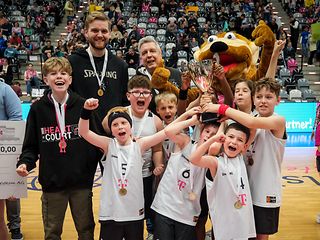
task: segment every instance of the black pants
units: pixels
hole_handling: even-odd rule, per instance
[[[143,220],[131,221],[122,222],[118,222],[111,220],[107,221],[100,221],[101,226],[100,231],[100,235],[99,239],[108,240],[143,240]]]

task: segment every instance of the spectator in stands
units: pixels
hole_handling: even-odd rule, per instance
[[[21,49],[25,50],[27,54],[32,54],[33,46],[31,42],[30,43],[30,38],[29,36],[25,36],[24,40],[23,41]]]
[[[62,57],[65,56],[66,52],[65,54],[65,48],[64,48],[62,40],[58,40],[56,48],[54,50],[54,56],[58,57]]]
[[[292,45],[292,46],[295,51],[297,50],[297,45],[299,37],[299,22],[292,16],[291,15],[290,22],[290,32],[291,36],[290,38]]]
[[[283,26],[281,26],[278,31],[277,34],[277,40],[288,41],[288,37],[287,33],[284,29]],[[287,42],[286,43],[287,45]]]
[[[7,58],[9,63],[15,62],[14,61],[14,60],[16,57],[18,53],[17,49],[16,48],[12,46],[10,42],[8,42],[7,45],[7,47],[4,53],[4,57]]]
[[[127,24],[129,28],[134,28],[132,27],[138,24],[138,20],[136,16],[136,13],[135,12],[131,12],[130,18],[127,20]]]
[[[307,26],[306,25],[301,33],[301,38],[300,40],[302,48],[302,53],[305,58],[309,57],[308,56],[309,50],[309,44],[310,36],[309,27]]]
[[[15,23],[14,21],[14,26],[12,28],[12,32],[15,32],[17,36],[22,37],[24,35],[24,31],[22,27],[19,26],[19,22],[17,20]]]
[[[51,40],[47,40],[46,43],[46,44],[42,49],[41,51],[43,55],[44,61],[46,61],[46,60],[54,55],[54,48],[51,44]]]
[[[132,39],[137,40],[135,41],[139,41],[141,38],[141,36],[138,30],[137,25],[134,25],[132,31],[130,32],[128,37],[131,44],[132,46]]]
[[[17,50],[21,49],[22,44],[22,40],[20,36],[15,32],[12,32],[11,36],[9,38],[9,40],[8,40],[12,47],[16,48]]]
[[[178,56],[177,52],[177,48],[175,47],[173,47],[172,50],[172,52],[167,62],[166,66],[169,67],[177,68]]]
[[[197,18],[196,18],[194,13],[190,13],[190,15],[188,19],[188,23],[189,29],[192,25],[193,26],[196,28],[198,28],[198,24],[199,25],[197,21]]]
[[[118,29],[121,33],[122,35],[126,29],[125,22],[124,24],[124,20],[121,16],[118,20],[116,25]]]
[[[171,33],[175,36],[176,35],[178,31],[177,25],[172,19],[167,25],[167,33]]]
[[[317,40],[315,40],[312,36],[312,30],[310,27],[310,34],[311,32],[310,41],[310,53],[308,61],[308,64],[311,65],[313,64],[313,60],[316,54],[317,50]]]
[[[131,46],[128,51],[125,56],[125,59],[128,65],[128,67],[134,68],[136,69],[138,67],[139,63],[139,54],[135,51],[133,47]]]
[[[76,10],[73,0],[67,0],[64,7],[65,13],[67,17],[68,20],[73,20],[75,13]]]
[[[270,22],[267,24],[275,35],[277,34],[278,30],[278,26],[276,22],[276,19],[274,18],[272,18],[271,22]]]
[[[129,39],[128,35],[129,36],[127,31],[124,31],[123,35],[123,39],[122,37],[120,44],[120,49],[124,50],[125,52],[128,48],[129,49],[131,43],[130,43]]]
[[[290,57],[293,58],[295,58],[295,51],[290,40],[289,40],[283,51],[284,53],[284,58],[287,59]]]
[[[4,55],[5,50],[7,47],[7,39],[3,34],[1,29],[0,32],[0,57],[1,59]]]
[[[11,87],[12,87],[12,88],[19,98],[23,95],[22,94],[21,86],[20,82],[16,81],[14,82],[13,83]]]
[[[24,29],[24,36],[29,36],[33,35],[34,31],[33,27],[30,26],[32,25],[28,22],[27,21],[26,26]]]
[[[111,42],[114,41],[115,41],[119,42],[119,46],[120,44],[121,39],[123,38],[123,37],[122,33],[118,30],[118,28],[116,24],[115,23],[112,27],[112,32],[111,30],[110,38]]]
[[[116,49],[116,56],[121,59],[124,60],[124,55],[122,50],[118,49],[117,51]]]
[[[9,37],[11,34],[12,25],[9,22],[5,16],[1,10],[0,13],[0,28],[4,36]]]
[[[3,63],[4,64],[0,65],[0,78],[3,78],[8,85],[10,85],[12,84],[13,76],[13,72],[12,65],[9,65],[9,60],[7,58],[3,58]]]
[[[32,63],[28,63],[26,71],[24,73],[24,79],[26,83],[27,89],[27,96],[31,96],[32,86],[33,86],[39,89],[40,88],[41,80],[39,79],[37,71],[34,68],[33,70],[33,65]]]

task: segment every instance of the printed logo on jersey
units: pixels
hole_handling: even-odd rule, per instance
[[[266,196],[266,203],[276,203],[276,196]]]
[[[59,127],[55,126],[51,126],[53,127],[42,127],[41,130],[41,134],[42,142],[53,142],[60,141],[61,135],[61,133]],[[78,124],[74,124],[70,125],[66,125],[65,127],[65,131],[63,135],[64,139],[67,140],[75,139],[79,139],[80,137],[78,133]]]
[[[89,78],[96,77],[96,75],[94,71],[92,70],[85,69],[84,72],[84,76],[85,78]],[[106,71],[105,77],[107,78],[116,79],[117,79],[117,72],[115,71]],[[101,77],[101,73],[99,73],[99,77]]]
[[[181,191],[186,187],[188,178],[190,177],[190,169],[186,168],[184,168],[180,170],[178,174],[177,184],[179,191]]]

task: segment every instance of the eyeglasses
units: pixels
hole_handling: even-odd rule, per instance
[[[141,96],[146,98],[150,96],[151,94],[151,92],[149,91],[145,91],[141,92],[137,91],[132,91],[128,93],[131,94],[135,97],[138,98]]]

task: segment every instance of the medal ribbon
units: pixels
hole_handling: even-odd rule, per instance
[[[124,188],[125,181],[127,177],[131,167],[131,161],[132,163],[134,145],[132,141],[131,142],[129,147],[130,147],[129,153],[127,158],[121,149],[121,148],[117,141],[115,140],[116,145],[118,152],[118,170],[120,174],[121,183],[120,185],[120,189],[123,188]],[[121,160],[125,160],[127,164],[127,168],[126,168],[124,176],[122,173],[122,162],[125,162]]]
[[[147,119],[149,112],[149,110],[147,110],[144,115],[141,121],[140,126],[137,132],[134,136],[134,137],[139,138],[140,138],[140,136],[144,127],[144,125]],[[129,114],[133,121],[133,116],[131,107],[127,108],[129,109]]]
[[[190,192],[193,192],[194,182],[194,170],[195,166],[189,161],[190,175],[189,181],[190,185]],[[197,144],[192,144],[192,151],[190,152],[194,152],[196,148]]]
[[[93,68],[95,74],[98,81],[99,88],[101,89],[102,83],[106,73],[106,69],[108,60],[108,52],[106,49],[105,51],[103,67],[101,74],[101,79],[99,76],[97,72],[93,56],[90,47],[88,47],[86,51],[87,51],[89,56],[90,62]]]
[[[68,99],[69,95],[68,92],[66,97],[61,104],[61,108],[59,107],[59,103],[58,103],[51,94],[52,98],[54,104],[56,116],[56,121],[57,119],[58,126],[60,130],[60,141],[64,141],[64,139],[63,135],[65,131],[65,119],[66,103]]]
[[[235,174],[236,180],[238,184],[236,189],[232,181],[230,176],[230,172],[228,162],[228,158],[226,154],[224,152],[224,161],[226,165],[228,173],[226,175],[230,185],[231,185],[233,191],[237,198],[238,199],[239,197],[241,181],[240,176],[241,178],[241,171],[240,158],[238,156],[233,160],[231,161],[236,161],[236,165]]]

